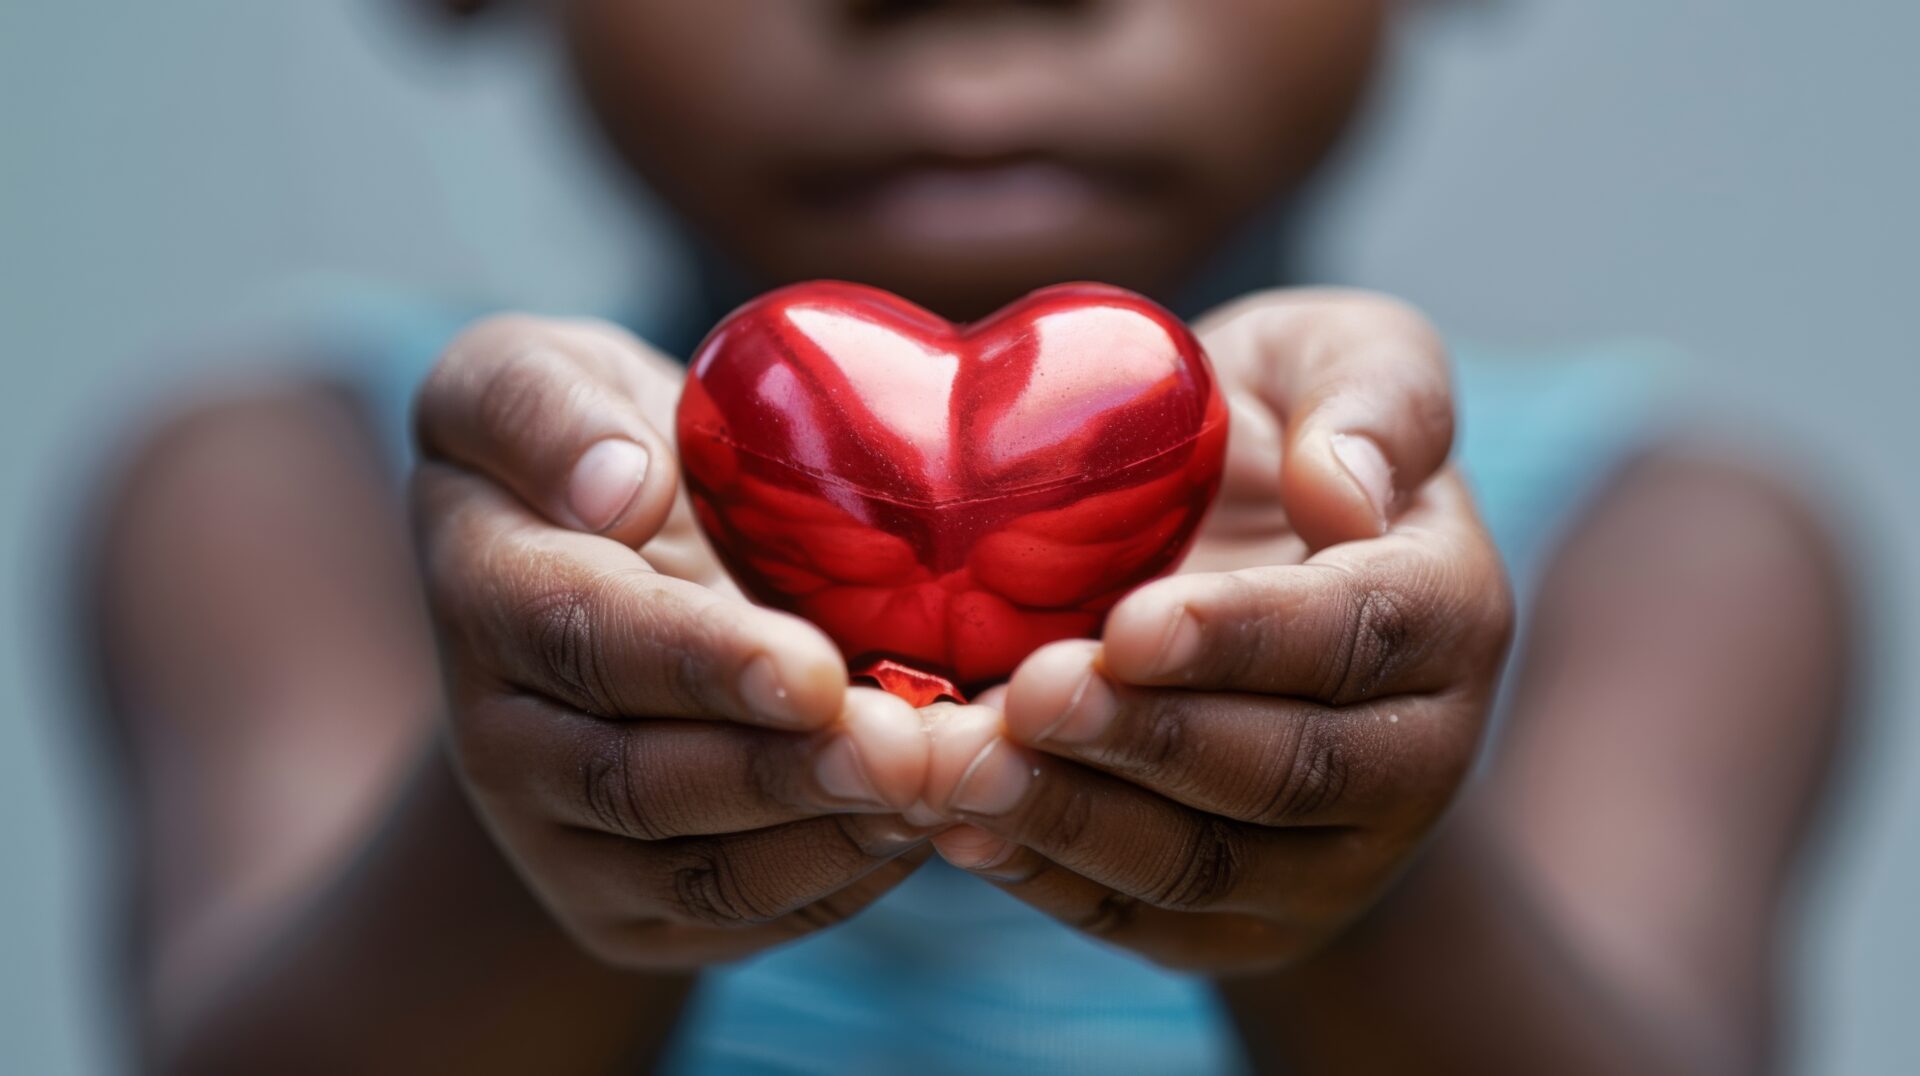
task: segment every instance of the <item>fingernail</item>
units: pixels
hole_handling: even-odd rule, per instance
[[[1093,743],[1103,738],[1117,715],[1117,699],[1104,677],[1090,668],[1075,690],[1061,714],[1038,734],[1035,740],[1069,744]]]
[[[607,439],[594,444],[576,462],[569,483],[568,499],[570,510],[588,531],[599,532],[613,524],[635,499],[645,478],[649,462],[649,453],[637,443],[621,439]]]
[[[1011,811],[1024,796],[1037,773],[1016,749],[995,737],[973,760],[959,782],[950,801],[951,809],[960,813],[995,816]]]
[[[1012,843],[975,826],[960,824],[934,837],[932,843],[937,852],[950,864],[964,870],[982,870],[1001,865],[1010,858],[1015,848]]]
[[[917,800],[902,812],[902,819],[910,825],[923,828],[938,825],[949,820],[945,816],[935,810],[923,800]]]
[[[761,654],[751,660],[740,675],[739,693],[750,710],[770,724],[788,726],[797,726],[803,724],[803,715],[798,712],[769,655]]]
[[[1193,616],[1183,607],[1167,627],[1152,674],[1157,677],[1167,677],[1187,671],[1199,655],[1202,643],[1200,628]]]
[[[1386,523],[1393,494],[1393,469],[1379,446],[1372,438],[1363,435],[1334,434],[1330,440],[1333,453],[1368,500],[1382,526]]]
[[[815,762],[816,779],[824,791],[838,800],[872,806],[886,806],[885,801],[865,771],[858,748],[851,739],[843,735],[838,737],[821,750]]]
[[[860,841],[862,849],[875,856],[896,856],[911,849],[928,843],[931,836],[923,827],[917,827],[902,821],[889,821],[885,815],[858,815],[859,825],[864,834]]]

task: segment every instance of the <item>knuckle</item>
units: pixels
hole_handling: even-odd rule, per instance
[[[1207,815],[1195,825],[1185,841],[1168,857],[1160,877],[1152,886],[1147,898],[1157,907],[1175,911],[1199,911],[1215,905],[1236,886],[1241,868],[1242,853],[1239,838],[1229,821]]]
[[[1205,603],[1227,614],[1204,619],[1210,644],[1203,649],[1202,662],[1208,664],[1211,675],[1226,682],[1240,684],[1260,683],[1267,680],[1275,657],[1282,649],[1281,624],[1267,586],[1259,578],[1233,571],[1220,577],[1221,590]]]
[[[1362,579],[1351,588],[1339,613],[1345,625],[1344,635],[1331,655],[1321,696],[1335,705],[1346,705],[1369,697],[1393,678],[1414,656],[1422,620],[1416,602],[1395,582],[1376,577]]]
[[[747,760],[746,785],[759,799],[791,808],[804,809],[811,806],[804,792],[804,781],[797,779],[791,751],[762,749],[752,752]]]
[[[1328,731],[1321,718],[1309,718],[1293,724],[1294,736],[1284,752],[1285,760],[1266,800],[1254,813],[1253,821],[1268,828],[1301,824],[1323,816],[1346,796],[1354,778],[1352,753],[1344,738]]]
[[[701,657],[706,648],[704,641],[696,639],[692,645],[677,647],[662,664],[660,686],[679,713],[707,713],[717,710],[707,661]]]
[[[615,726],[609,735],[598,738],[581,765],[581,793],[588,815],[604,831],[644,841],[660,840],[673,835],[673,828],[664,824],[659,811],[651,806],[638,774],[648,770],[642,738],[630,726]]]
[[[1092,790],[1077,785],[1061,789],[1055,795],[1041,798],[1036,817],[1031,822],[1033,828],[1046,834],[1050,843],[1058,847],[1076,847],[1082,845],[1089,836],[1098,807]]]
[[[596,627],[597,596],[591,586],[560,582],[520,604],[511,614],[524,653],[544,682],[561,691],[581,710],[598,717],[619,716],[617,703],[607,681],[601,634]]]
[[[648,590],[642,600],[623,603],[624,622],[631,631],[634,642],[645,645],[645,693],[650,701],[676,714],[712,714],[726,712],[725,677],[716,676],[714,667],[730,647],[732,638],[731,619],[734,613],[722,600],[707,594],[691,599],[685,594],[655,587]]]
[[[1136,734],[1133,739],[1126,764],[1131,776],[1149,782],[1159,782],[1171,775],[1187,772],[1186,760],[1190,749],[1187,725],[1181,703],[1188,701],[1180,696],[1164,693],[1151,693],[1140,710]]]
[[[743,886],[732,857],[724,848],[716,844],[701,844],[688,848],[688,861],[673,869],[672,884],[674,906],[685,918],[704,925],[732,929],[761,924],[776,918],[777,912],[760,906]]]
[[[529,341],[515,346],[487,372],[474,400],[474,417],[481,435],[491,440],[510,441],[552,420],[550,410],[562,394],[572,391],[573,380],[566,361],[554,352],[534,345]]]

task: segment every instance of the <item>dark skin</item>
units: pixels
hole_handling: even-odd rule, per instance
[[[609,145],[718,245],[763,281],[829,278],[877,281],[954,319],[982,316],[1015,295],[1061,280],[1098,279],[1159,295],[1176,286],[1255,212],[1303,181],[1345,128],[1370,79],[1388,6],[1380,0],[1207,0],[1187,5],[1069,0],[963,3],[820,0],[643,6],[612,0],[562,0],[544,5],[562,22],[583,93]]]
[[[348,401],[293,386],[202,409],[171,424],[118,489],[101,576],[106,649],[139,770],[148,861],[143,1005],[152,1061],[181,1071],[609,1071],[643,1065],[661,1044],[697,971],[850,917],[936,853],[1069,923],[1161,963],[1216,974],[1253,1057],[1306,1071],[1743,1072],[1768,1067],[1778,915],[1842,715],[1846,610],[1835,556],[1810,512],[1766,477],[1678,448],[1653,454],[1617,480],[1575,532],[1539,594],[1517,693],[1487,774],[1470,781],[1512,617],[1497,558],[1450,466],[1451,403],[1439,341],[1419,315],[1388,299],[1345,293],[1271,291],[1197,324],[1236,402],[1224,501],[1183,573],[1129,597],[1100,640],[1047,647],[977,705],[912,712],[856,687],[817,630],[738,600],[687,521],[667,438],[678,368],[639,341],[597,324],[497,318],[462,337],[422,391],[414,503],[426,604],[374,455]],[[590,106],[614,147],[757,285],[820,275],[865,278],[961,318],[1057,278],[1100,277],[1167,297],[1235,227],[1305,178],[1345,125],[1368,80],[1386,5],[1352,0],[919,4],[730,0],[692,5],[553,0]]]

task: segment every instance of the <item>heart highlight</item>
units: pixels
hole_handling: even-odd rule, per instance
[[[676,430],[688,489],[698,520],[723,563],[751,598],[809,619],[836,641],[854,670],[918,705],[1002,681],[1027,654],[1050,641],[1097,635],[1108,611],[1127,592],[1179,564],[1220,484],[1227,432],[1226,406],[1201,346],[1179,319],[1142,296],[1101,284],[1067,284],[1040,290],[975,324],[958,326],[885,291],[846,283],[812,282],[771,291],[734,312],[711,333],[693,357]]]

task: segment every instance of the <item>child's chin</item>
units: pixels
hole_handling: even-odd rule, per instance
[[[1036,289],[1067,281],[1098,280],[1148,292],[1157,290],[1133,274],[1086,264],[1083,260],[1049,257],[1044,250],[1003,248],[989,249],[974,245],[938,252],[924,247],[921,257],[897,263],[876,263],[870,270],[822,275],[859,280],[883,287],[951,320],[962,322],[980,319]]]

